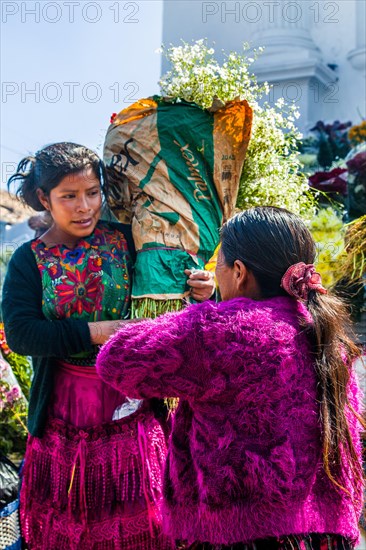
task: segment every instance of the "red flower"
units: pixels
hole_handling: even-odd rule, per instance
[[[89,256],[87,265],[87,269],[92,272],[97,272],[101,270],[102,264],[102,258],[99,256]]]
[[[12,352],[11,351],[6,341],[5,333],[2,323],[0,326],[0,347],[5,356]]]
[[[313,188],[325,192],[340,193],[347,196],[347,169],[336,168],[328,172],[317,172],[309,178],[309,185]]]
[[[366,151],[362,151],[355,155],[354,157],[347,161],[347,165],[350,173],[359,175],[363,176],[366,175]]]
[[[82,272],[77,270],[74,272],[67,272],[67,278],[63,278],[63,283],[56,285],[55,290],[58,296],[58,306],[70,305],[69,315],[76,312],[79,316],[84,312],[91,313],[94,311],[97,300],[99,290],[101,283],[101,277],[94,274],[89,274],[86,270]]]

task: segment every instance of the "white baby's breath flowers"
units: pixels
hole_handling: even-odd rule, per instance
[[[295,104],[288,105],[281,97],[272,106],[264,98],[271,92],[268,83],[259,84],[249,68],[263,49],[251,50],[248,58],[249,44],[244,44],[242,53],[231,52],[227,54],[223,53],[224,60],[221,64],[215,57],[214,48],[208,46],[206,40],[202,39],[191,43],[184,42],[179,46],[162,47],[163,53],[171,63],[171,68],[161,79],[159,83],[162,95],[183,99],[190,102],[194,102],[203,108],[210,108],[215,97],[224,102],[238,98],[247,100],[253,110],[253,121],[252,134],[241,179],[237,202],[239,209],[259,205],[270,205],[284,207],[308,219],[314,214],[313,201],[309,193],[307,179],[300,171],[301,165],[297,149],[297,145],[302,136],[295,125],[295,120],[300,116]]]

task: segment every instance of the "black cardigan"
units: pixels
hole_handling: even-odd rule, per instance
[[[28,427],[30,434],[41,438],[46,423],[49,400],[53,390],[55,359],[69,355],[92,350],[88,322],[84,320],[71,319],[51,320],[46,319],[42,311],[42,282],[30,241],[20,246],[14,253],[9,263],[4,283],[3,291],[2,310],[7,341],[11,350],[22,355],[32,355],[34,373],[31,389],[28,416]],[[130,226],[117,223],[109,223],[114,227],[122,232],[126,239],[129,252],[133,262],[135,258],[135,253]]]

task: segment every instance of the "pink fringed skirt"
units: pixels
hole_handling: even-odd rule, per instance
[[[161,473],[166,452],[164,435],[160,425],[146,405],[129,416],[116,421],[111,420],[114,409],[123,402],[123,396],[106,385],[97,376],[93,367],[63,367],[58,370],[49,418],[43,437],[38,438],[30,436],[25,457],[23,480],[20,498],[21,510],[22,534],[30,550],[172,550],[171,542],[161,533]]]

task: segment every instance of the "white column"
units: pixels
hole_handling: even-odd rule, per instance
[[[356,70],[361,70],[364,74],[366,71],[366,4],[365,0],[356,0],[356,48],[349,52],[347,57],[351,64]]]
[[[279,97],[283,97],[288,102],[295,102],[300,110],[301,117],[297,122],[300,129],[306,132],[317,120],[322,119],[323,98],[329,88],[337,79],[336,73],[323,63],[322,53],[312,39],[309,29],[314,19],[314,14],[312,10],[318,6],[317,2],[282,0],[264,0],[260,3],[261,9],[261,17],[250,40],[251,45],[255,48],[263,45],[265,49],[253,66],[253,70],[260,82],[267,81],[272,85],[271,98],[270,102],[275,102]]]
[[[308,2],[303,2],[284,0],[270,0],[261,2],[261,17],[257,24],[257,28],[252,37],[252,42],[265,47],[264,57],[271,55],[287,54],[285,56],[296,57],[309,58],[321,60],[321,53],[314,43],[308,30],[311,23],[310,10],[310,6]]]

